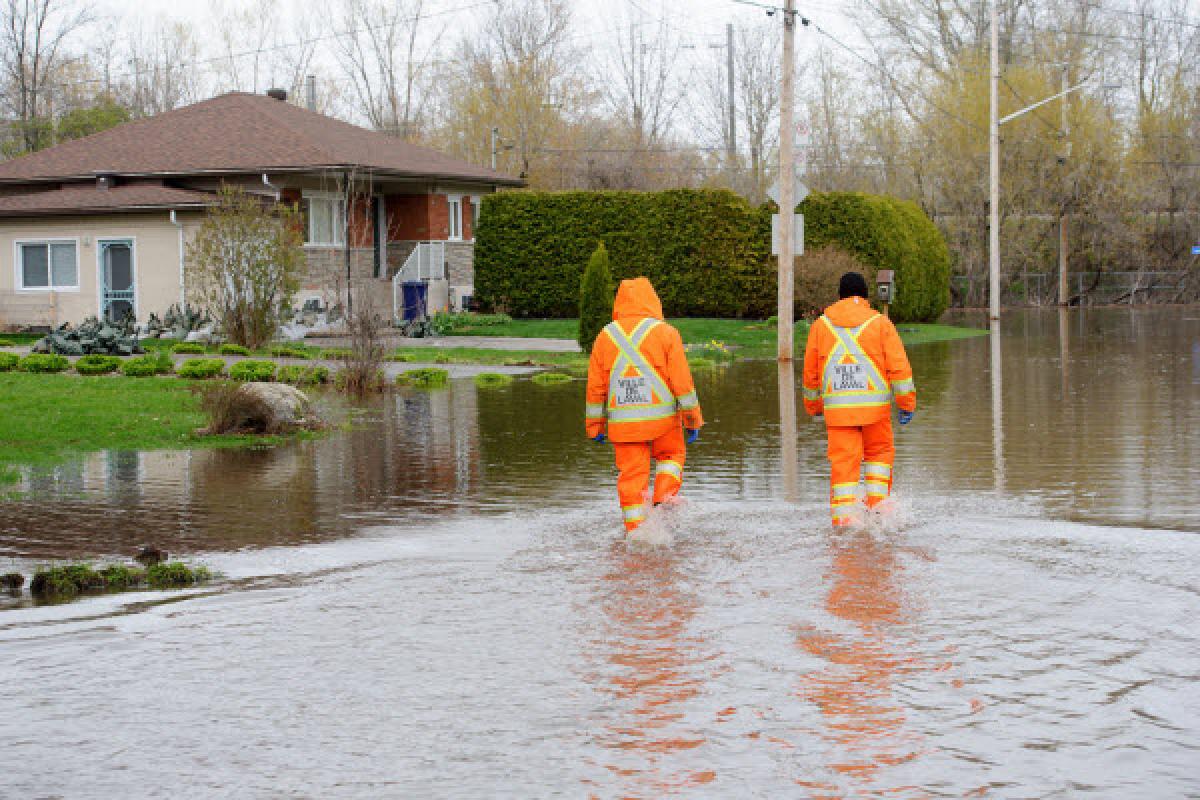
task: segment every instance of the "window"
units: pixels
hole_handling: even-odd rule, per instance
[[[343,197],[332,194],[304,195],[303,209],[306,219],[306,244],[317,245],[340,245],[344,243],[345,217],[345,203]]]
[[[77,245],[75,241],[61,241],[17,242],[17,255],[19,279],[19,288],[29,290],[72,290],[79,289]]]
[[[448,239],[453,240],[462,240],[462,197],[457,195],[448,195],[449,212]]]
[[[471,228],[471,239],[474,240],[477,235],[477,229],[479,220],[481,203],[481,198],[477,197],[470,198]]]

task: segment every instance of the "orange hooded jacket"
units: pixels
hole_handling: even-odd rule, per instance
[[[610,403],[610,375],[620,353],[617,345],[607,331],[599,333],[591,351],[586,398],[586,433],[590,439],[607,430],[607,437],[614,442],[652,441],[678,427],[701,428],[703,421],[681,337],[676,329],[664,322],[661,303],[651,283],[644,277],[621,281],[614,303],[613,320],[628,337],[647,318],[659,321],[642,340],[639,351],[669,389],[676,402],[676,411],[662,418],[636,421],[607,420]],[[663,402],[654,392],[653,402]]]
[[[848,297],[826,308],[824,315],[834,326],[853,329],[876,316],[863,330],[857,340],[860,347],[872,361],[885,380],[898,406],[907,411],[916,411],[916,395],[912,371],[903,345],[893,323],[873,310],[863,297]],[[804,405],[810,415],[825,414],[827,426],[862,426],[872,424],[890,415],[891,401],[853,407],[826,409],[824,405],[825,388],[823,384],[826,363],[839,338],[822,319],[817,319],[810,328],[804,361]]]

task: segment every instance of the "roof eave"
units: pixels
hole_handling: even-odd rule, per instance
[[[252,176],[267,173],[278,173],[300,174],[314,172],[334,172],[357,171],[408,178],[413,180],[456,181],[505,186],[522,187],[528,184],[522,179],[503,175],[487,176],[475,176],[447,173],[402,171],[357,164],[330,164],[303,166],[269,166],[226,168],[197,170],[135,172],[99,170],[81,174],[13,178],[0,176],[0,185],[58,183],[94,180],[98,174],[113,175],[123,178],[183,178],[201,176],[241,175]]]
[[[160,204],[142,204],[123,206],[94,206],[73,208],[0,210],[0,217],[9,218],[55,216],[71,216],[87,214],[114,213],[131,213],[157,211],[184,210],[201,210],[214,206],[214,202],[201,202],[197,201]]]

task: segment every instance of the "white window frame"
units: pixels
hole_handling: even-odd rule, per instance
[[[308,211],[304,246],[309,247],[341,247],[345,245],[344,236],[347,222],[345,196],[341,193],[336,192],[303,190],[302,195],[302,202],[310,202],[314,200],[329,201],[333,203],[333,241],[321,242],[313,240],[313,213],[310,205]],[[340,216],[338,212],[340,207]]]
[[[80,268],[80,239],[76,237],[34,237],[14,239],[14,285],[19,292],[79,292],[81,279]],[[49,245],[71,243],[75,248],[75,257],[76,279],[74,285],[66,286],[53,286],[53,267],[49,252]],[[47,245],[47,260],[48,286],[26,287],[24,283],[23,247],[30,245]]]
[[[472,195],[469,199],[470,206],[472,211],[472,229],[470,241],[474,242],[476,238],[476,230],[481,211],[481,196],[476,195]]]
[[[447,241],[463,241],[463,212],[464,208],[463,199],[464,195],[460,194],[447,194],[448,210],[448,222]],[[453,212],[457,206],[457,215]]]

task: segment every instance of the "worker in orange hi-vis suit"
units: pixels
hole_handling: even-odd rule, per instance
[[[618,493],[627,533],[645,521],[651,458],[656,461],[653,500],[655,505],[674,497],[680,489],[687,445],[697,440],[703,420],[681,337],[675,328],[663,321],[662,305],[651,283],[644,277],[621,281],[614,303],[613,320],[598,336],[591,350],[585,411],[587,436],[597,442],[612,441],[619,473]]]
[[[893,395],[900,410],[898,418],[901,425],[909,423],[916,409],[916,394],[911,367],[899,336],[891,321],[869,307],[867,283],[860,273],[845,273],[839,283],[839,301],[829,307],[810,329],[805,353],[803,389],[805,409],[811,416],[825,415],[828,438],[828,454],[831,464],[831,507],[834,526],[851,525],[861,470],[865,471],[867,507],[873,508],[890,495],[895,450],[890,415]]]

